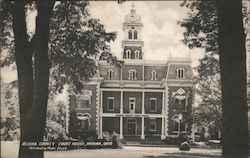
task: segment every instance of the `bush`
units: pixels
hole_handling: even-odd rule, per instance
[[[105,131],[104,133],[103,131],[103,140],[106,141],[112,141],[112,147],[115,149],[119,149],[123,148],[123,146],[120,139],[119,138],[119,134],[117,134],[114,130],[112,134],[108,133],[110,132]]]
[[[164,141],[166,143],[164,144],[171,145],[179,145],[184,142],[185,142],[185,141],[189,143],[189,140],[187,136],[183,135],[179,137],[166,137]]]
[[[46,140],[51,141],[58,141],[67,140],[66,132],[63,128],[61,124],[57,123],[56,121],[48,120],[47,123],[45,135]]]
[[[83,133],[79,136],[82,137],[79,139],[86,141],[94,141],[98,140],[96,132],[92,131],[88,131],[90,132],[81,132]]]

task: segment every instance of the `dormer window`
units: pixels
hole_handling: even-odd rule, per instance
[[[137,50],[135,52],[135,59],[140,59],[140,52],[141,51]]]
[[[108,69],[108,79],[113,79],[114,77],[114,72],[111,68],[109,71]]]
[[[132,39],[132,32],[133,31],[129,30],[128,35],[128,39]]]
[[[131,50],[127,50],[126,53],[126,59],[130,59],[131,57]]]
[[[176,78],[180,78],[181,79],[185,78],[184,71],[185,73],[185,69],[183,68],[178,68],[176,71],[177,75]]]
[[[137,39],[137,31],[135,29],[134,34],[134,39]]]
[[[157,80],[157,71],[155,70],[154,69],[151,73],[151,80]]]
[[[137,76],[136,70],[132,69],[134,70],[129,70],[129,75],[128,79],[132,80],[136,80],[137,79],[136,74]]]

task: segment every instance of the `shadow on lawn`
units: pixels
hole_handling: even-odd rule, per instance
[[[156,156],[143,156],[143,158],[221,158],[221,155],[217,154],[215,155],[211,155],[200,153],[195,153],[181,152],[178,152],[174,153],[165,153],[164,155]]]

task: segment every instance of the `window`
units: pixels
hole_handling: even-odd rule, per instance
[[[79,100],[78,98],[78,101],[77,108],[90,109],[90,99],[88,100],[80,98]]]
[[[172,99],[174,99],[173,103],[174,101],[174,108],[172,109],[177,110],[187,110],[187,106],[186,101],[187,103],[186,98],[186,96],[176,96]]]
[[[182,132],[184,131],[187,131],[188,125],[185,121],[185,120],[182,119],[181,122],[181,126],[180,124],[179,117],[180,116],[177,115],[173,116],[172,121],[173,119],[173,131],[179,131],[179,127]]]
[[[114,111],[114,97],[108,97],[107,101],[108,103],[107,102],[108,107],[108,111]]]
[[[91,118],[92,118],[90,114],[86,113],[85,114],[79,113],[77,114],[78,126],[79,130],[84,131],[88,131],[90,130],[91,122]]]
[[[150,119],[150,131],[156,131],[156,119],[154,118],[155,119]]]
[[[151,80],[157,80],[157,71],[155,70],[154,69],[151,73]]]
[[[185,70],[184,68],[179,68],[175,71],[177,71],[177,75],[176,78],[180,78],[181,79],[185,78],[184,74]]]
[[[134,34],[134,39],[137,39],[137,31],[135,29]]]
[[[129,75],[128,79],[132,79],[136,80],[137,79],[136,74],[137,76],[136,70],[132,69],[134,70],[129,70]]]
[[[157,99],[155,98],[150,98],[150,111],[155,112],[157,108]]]
[[[132,32],[133,31],[129,30],[128,35],[128,39],[132,39]]]
[[[114,77],[114,71],[112,70],[108,70],[108,79],[113,79]]]
[[[130,59],[131,57],[131,50],[126,50],[126,59]]]
[[[175,93],[174,91],[172,95],[173,99],[173,110],[187,110],[188,102],[188,97],[185,91],[182,88],[178,89]]]
[[[137,50],[135,52],[135,59],[140,59],[140,52],[141,51]]]
[[[129,98],[129,112],[131,113],[135,113],[135,100],[137,99],[133,98]]]
[[[82,90],[81,94],[80,94],[76,97],[77,107],[78,108],[84,109],[88,109],[89,111],[91,103],[92,91],[88,90]]]

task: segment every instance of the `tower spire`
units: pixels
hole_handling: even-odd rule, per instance
[[[135,6],[134,1],[131,6],[132,8],[133,11],[135,8]]]
[[[125,21],[123,24],[123,29],[125,34],[124,39],[122,42],[123,53],[122,51],[123,60],[124,59],[133,59],[142,60],[144,54],[142,50],[144,43],[142,40],[141,35],[142,37],[142,29],[143,25],[141,21],[141,16],[136,13],[135,9],[135,5],[133,2],[131,5],[131,9],[129,14],[125,16]]]

